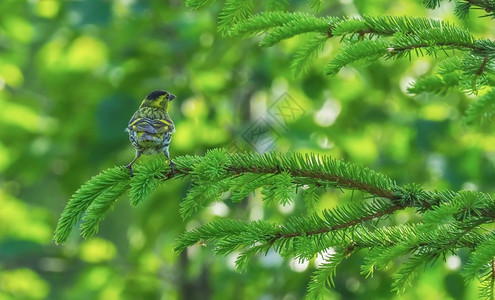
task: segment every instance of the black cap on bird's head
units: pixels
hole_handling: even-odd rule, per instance
[[[156,100],[162,96],[165,95],[165,99],[172,101],[174,98],[175,100],[175,95],[172,94],[164,90],[157,90],[148,94],[146,97],[147,100]]]
[[[169,102],[176,98],[175,95],[172,94],[164,90],[158,90],[152,92],[148,94],[142,102],[140,107],[152,107],[164,109],[167,111],[168,109],[168,102]]]

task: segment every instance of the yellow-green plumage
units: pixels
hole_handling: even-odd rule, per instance
[[[139,108],[132,117],[126,130],[129,134],[129,138],[133,146],[136,150],[136,158],[127,165],[132,175],[132,166],[137,159],[143,154],[148,155],[163,153],[169,159],[172,173],[173,173],[174,162],[169,158],[169,147],[171,139],[171,135],[175,132],[175,126],[168,113],[169,102],[176,98],[174,95],[162,90],[149,93],[142,102]]]

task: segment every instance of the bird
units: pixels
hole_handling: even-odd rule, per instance
[[[172,135],[175,131],[175,126],[168,113],[169,106],[169,102],[175,99],[176,96],[164,90],[157,90],[148,94],[141,103],[138,109],[131,118],[126,129],[129,134],[129,139],[132,145],[136,149],[135,157],[126,167],[130,172],[131,176],[134,175],[132,167],[141,155],[151,155],[163,153],[169,161],[170,169],[169,175],[173,176],[175,172],[175,164],[170,157],[169,150],[169,146],[171,141]]]

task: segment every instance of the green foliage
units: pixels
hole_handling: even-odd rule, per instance
[[[395,184],[392,180],[381,174],[376,173],[368,169],[323,156],[309,155],[304,156],[296,153],[286,154],[273,153],[262,155],[258,155],[250,153],[236,154],[228,154],[222,150],[210,150],[203,159],[193,165],[185,165],[191,169],[191,179],[192,185],[185,199],[181,204],[181,215],[185,218],[190,216],[198,209],[212,202],[217,201],[223,192],[231,191],[233,201],[239,201],[257,188],[264,187],[263,193],[265,201],[270,202],[276,201],[283,204],[290,200],[294,190],[287,187],[291,185],[300,186],[310,183],[318,183],[321,188],[332,186],[342,188],[352,188],[356,184],[360,184],[364,190],[380,195],[384,193],[390,195]]]
[[[82,218],[81,230],[83,238],[89,238],[95,235],[98,230],[99,224],[118,198],[123,194],[129,190],[129,196],[132,205],[136,206],[146,198],[155,190],[161,181],[163,182],[164,176],[170,172],[170,169],[162,157],[158,158],[156,157],[145,165],[136,165],[135,174],[132,178],[129,172],[125,167],[116,167],[109,169],[94,177],[88,181],[78,189],[68,203],[62,214],[57,226],[54,237],[55,243],[62,243],[67,240],[71,231],[77,222]]]
[[[287,39],[300,34],[311,32],[315,32],[328,30],[330,20],[319,19],[314,17],[307,17],[299,20],[287,22],[283,26],[277,27],[272,30],[266,34],[260,43],[261,46],[271,46],[285,39]]]
[[[441,96],[445,96],[451,89],[459,85],[460,76],[457,72],[443,75],[438,74],[425,76],[415,81],[408,89],[409,93],[417,95],[422,93],[426,93],[437,94]]]
[[[495,237],[493,233],[491,233],[486,235],[484,240],[480,243],[472,253],[469,261],[463,271],[464,277],[469,280],[474,278],[477,274],[482,274],[482,271],[485,271],[485,267],[487,266],[491,268],[493,267],[493,259],[495,256],[494,250],[495,248]]]
[[[267,0],[266,3],[266,8],[268,11],[277,10],[283,10],[287,8],[289,4],[289,0]]]
[[[327,256],[323,265],[316,272],[308,288],[310,299],[315,299],[328,284],[332,285],[338,264],[344,258],[359,250],[370,251],[362,267],[362,272],[369,276],[377,269],[383,269],[397,257],[408,256],[395,273],[393,289],[402,294],[419,273],[420,267],[433,264],[438,258],[461,248],[479,248],[482,254],[475,253],[466,271],[466,278],[470,279],[494,256],[482,250],[492,246],[492,236],[477,231],[481,224],[490,224],[494,218],[495,202],[489,195],[471,191],[427,192],[417,185],[399,186],[387,177],[362,167],[323,156],[309,154],[304,156],[296,153],[271,153],[262,155],[250,153],[230,154],[221,149],[207,151],[205,156],[189,156],[177,157],[176,176],[189,179],[192,183],[188,193],[181,205],[181,215],[185,218],[212,202],[224,199],[223,195],[230,190],[233,201],[238,201],[260,187],[265,202],[286,204],[295,198],[295,187],[313,184],[303,192],[313,195],[306,197],[306,201],[316,201],[318,189],[337,188],[359,191],[371,195],[369,199],[312,214],[305,217],[292,217],[279,224],[260,220],[250,221],[227,219],[218,219],[200,226],[181,235],[176,242],[175,250],[179,252],[197,244],[205,246],[214,245],[214,253],[223,256],[238,252],[237,267],[242,270],[254,256],[272,249],[284,257],[296,257],[302,260],[308,260],[331,249],[341,249],[337,254]],[[65,242],[72,227],[86,209],[81,228],[83,237],[91,237],[96,232],[100,221],[117,198],[130,187],[131,203],[138,204],[159,184],[171,178],[170,171],[162,157],[153,160],[145,166],[136,167],[136,176],[130,178],[123,168],[110,169],[90,180],[77,191],[65,209],[55,235],[56,242]],[[421,222],[388,227],[381,222],[397,212],[413,206],[423,216]]]
[[[219,24],[218,28],[223,35],[227,35],[230,30],[231,26],[237,23],[241,20],[243,20],[250,16],[254,8],[254,0],[226,0],[223,8],[219,16]]]
[[[436,55],[437,50],[455,49],[483,51],[479,49],[488,49],[487,44],[478,48],[473,37],[466,29],[460,28],[445,22],[423,18],[401,17],[374,17],[366,16],[361,19],[353,18],[318,18],[308,14],[275,12],[277,13],[262,13],[249,18],[235,26],[231,34],[235,35],[267,33],[260,44],[264,46],[270,46],[280,41],[303,33],[316,32],[325,34],[329,37],[334,36],[350,36],[348,40],[354,42],[353,46],[346,47],[330,64],[343,66],[360,59],[365,59],[371,62],[381,57],[397,57],[410,56],[411,51],[423,56],[423,50],[429,55]],[[389,42],[379,39],[372,42],[363,38],[367,36],[370,38],[374,36],[381,37],[393,36],[393,39]],[[313,55],[311,51],[300,50],[307,56]],[[300,53],[295,61],[303,60]],[[329,72],[327,68],[327,74],[335,74],[336,71]],[[360,37],[357,41],[353,39],[356,35]]]
[[[300,76],[300,74],[307,72],[309,65],[316,59],[318,55],[322,50],[324,46],[328,39],[328,37],[324,35],[318,35],[312,37],[306,41],[302,47],[298,51],[291,62],[290,68],[292,72],[295,76]]]
[[[170,170],[165,161],[164,157],[160,157],[160,158],[152,160],[148,164],[142,165],[138,165],[136,168],[137,171],[130,184],[130,190],[129,195],[132,205],[136,206],[144,200],[150,196],[151,192],[155,190],[163,179],[165,174]]]
[[[480,298],[483,299],[489,300],[490,299],[494,299],[495,295],[495,282],[493,272],[494,267],[490,266],[486,271],[483,277],[481,277],[480,294]]]
[[[236,24],[232,30],[231,35],[236,36],[260,34],[270,30],[269,34],[270,38],[265,42],[261,44],[267,46],[288,38],[303,33],[315,31],[324,32],[328,31],[333,23],[339,19],[333,18],[319,18],[307,13],[267,12],[255,15]],[[278,38],[277,35],[284,35]]]
[[[321,265],[312,277],[308,287],[307,299],[320,299],[321,293],[325,290],[326,286],[335,287],[334,278],[337,272],[337,268],[342,261],[346,258],[346,255],[342,253],[339,254],[331,254],[325,256],[325,263]]]
[[[487,74],[493,74],[495,71],[495,62],[488,56],[483,56],[483,57],[471,55],[467,55],[464,59],[462,63],[463,76],[461,79],[461,87],[468,92],[472,93],[477,94],[478,90],[486,86],[490,86],[489,79]]]
[[[324,5],[325,1],[323,0],[309,0],[310,2],[310,6],[317,12],[321,11]]]
[[[0,0],[2,43],[0,54],[0,201],[0,299],[40,299],[117,298],[121,299],[198,298],[304,298],[305,291],[322,297],[366,299],[392,298],[387,281],[404,294],[398,297],[416,299],[427,289],[429,298],[471,298],[478,285],[484,298],[493,298],[493,268],[489,246],[493,228],[493,180],[493,135],[490,130],[475,134],[457,123],[463,114],[468,124],[490,125],[492,112],[494,41],[490,40],[490,18],[476,18],[485,15],[493,16],[492,1],[456,1],[456,14],[468,17],[457,24],[413,16],[428,16],[419,1],[398,3],[409,17],[379,17],[397,13],[397,5],[384,1],[355,1],[352,5],[331,1],[228,1],[198,0],[176,1],[28,1]],[[76,236],[56,248],[49,237],[62,208],[78,186],[98,170],[129,162],[134,154],[122,129],[146,92],[167,88],[178,96],[171,112],[177,128],[170,150],[178,170],[171,180],[166,162],[154,159],[140,161],[133,179],[123,167],[105,187],[103,177],[79,191],[57,229],[62,239],[76,226],[86,239],[95,234],[104,218],[97,238],[79,242]],[[234,156],[208,153],[211,163],[204,160],[206,149],[234,144],[241,149],[248,148],[240,129],[253,123],[265,105],[270,114],[283,105],[283,99],[272,106],[284,91],[306,112],[302,118],[289,120],[274,145],[276,162],[260,163],[243,154],[239,159],[274,169],[236,174],[232,168]],[[324,75],[324,68],[349,47],[381,40],[386,46],[380,57],[349,60],[351,64],[363,62],[369,66],[331,77]],[[276,169],[280,161],[297,155],[284,152],[320,153],[315,169],[307,160],[308,176],[297,172],[304,165]],[[190,237],[192,247],[178,256],[173,250],[175,237],[218,222],[223,225]],[[390,184],[363,171],[359,165],[343,163],[340,159],[365,165],[397,180]],[[398,87],[418,77],[410,92],[437,94],[411,99]],[[254,39],[266,46],[281,43],[269,50],[249,50]],[[306,271],[301,271],[276,255],[305,263]],[[330,156],[341,163],[336,168],[325,171]],[[452,255],[460,255],[460,271],[451,266]],[[246,270],[242,275],[233,273],[230,263],[236,258],[236,268]],[[221,38],[225,36],[260,36],[250,40]],[[211,260],[217,246],[226,258]],[[468,269],[465,286],[455,280]],[[352,19],[342,14],[359,11],[363,16]],[[422,45],[418,49],[397,49],[397,41],[408,47]],[[363,274],[376,277],[372,282],[358,275],[360,267]],[[288,76],[289,55],[294,54],[289,67],[297,79]],[[338,288],[325,292],[333,279]],[[130,198],[131,206],[115,201]],[[467,188],[485,192],[455,192]],[[451,19],[448,11],[442,10],[440,16]],[[360,287],[347,284],[357,278]],[[435,1],[431,6],[437,7],[446,1]],[[305,290],[312,272],[315,278]],[[384,185],[372,185],[371,178]]]
[[[440,52],[448,53],[448,49],[467,52],[460,59],[456,56],[447,59],[441,69],[448,65],[456,64],[456,69],[450,68],[451,72],[442,72],[419,79],[408,91],[414,94],[428,92],[444,95],[453,87],[457,86],[467,93],[477,94],[480,89],[493,85],[492,77],[495,73],[493,40],[476,40],[468,30],[445,22],[424,18],[402,17],[377,17],[365,16],[361,18],[319,18],[310,14],[281,12],[269,12],[258,14],[237,22],[230,34],[235,36],[244,35],[264,34],[260,46],[271,46],[285,39],[307,33],[320,34],[307,41],[296,53],[291,63],[291,70],[294,75],[300,76],[323,48],[328,38],[340,35],[349,45],[342,48],[341,52],[334,57],[325,68],[325,74],[336,75],[343,67],[358,61],[370,64],[383,57],[387,59],[407,57],[429,55],[437,58]],[[439,5],[438,1],[424,2],[427,7],[433,8]]]
[[[415,81],[408,89],[409,93],[416,95],[423,93],[437,94],[443,96],[445,96],[451,89],[459,86],[462,74],[462,59],[456,56],[449,57],[440,62],[437,67],[437,74],[424,76]]]
[[[179,176],[188,176],[193,185],[181,205],[181,213],[184,218],[191,216],[194,212],[212,202],[219,200],[223,193],[232,190],[234,201],[239,201],[257,188],[263,187],[262,193],[265,201],[286,204],[292,200],[295,194],[295,189],[288,188],[292,185],[299,186],[312,182],[317,182],[320,188],[333,187],[353,189],[357,186],[362,190],[377,196],[387,196],[393,198],[394,182],[385,176],[364,168],[327,157],[314,155],[284,154],[275,153],[260,155],[249,153],[229,154],[223,150],[210,150],[204,157],[192,156],[177,157],[176,161]],[[170,170],[161,157],[156,157],[145,165],[137,165],[135,174],[132,178],[124,167],[116,167],[103,172],[86,183],[76,192],[67,205],[58,224],[55,236],[56,243],[62,243],[67,239],[73,227],[87,210],[82,227],[85,237],[91,236],[96,232],[98,224],[115,200],[130,187],[129,193],[132,205],[137,205],[161,183],[165,182]],[[344,222],[349,214],[354,215],[373,212],[382,208],[378,205],[377,207],[357,207],[346,209],[335,215],[330,214],[327,218]],[[317,192],[313,189],[307,192]]]
[[[79,188],[74,194],[67,204],[66,208],[61,216],[55,231],[54,239],[56,243],[64,243],[68,238],[72,229],[75,225],[82,217],[94,203],[94,208],[91,208],[89,216],[85,220],[85,224],[82,228],[89,236],[93,235],[99,221],[106,212],[115,199],[127,190],[130,177],[129,171],[121,167],[115,167],[105,171],[94,177]]]
[[[493,116],[495,112],[495,90],[491,90],[471,104],[466,112],[465,122],[469,124],[477,124],[482,125],[487,123],[492,120]]]
[[[432,261],[434,261],[438,258],[438,254],[433,251],[423,250],[416,254],[414,254],[403,263],[400,269],[396,271],[394,275],[393,290],[399,293],[403,293],[407,287],[411,286],[413,281],[418,274],[418,269],[422,266]]]
[[[466,17],[468,14],[470,9],[482,9],[488,14],[484,15],[494,18],[495,6],[495,1],[491,0],[467,0],[465,1],[456,1],[455,14],[460,17]],[[441,4],[442,0],[423,0],[423,4],[424,4],[426,8],[433,9],[438,8]],[[449,0],[450,3],[453,0]]]
[[[424,0],[423,3],[423,5],[427,8],[431,9],[435,9],[435,8],[439,7],[442,1],[443,0]]]
[[[102,192],[88,207],[83,218],[83,222],[80,227],[81,235],[85,238],[90,238],[94,236],[98,231],[100,222],[102,221],[104,217],[111,208],[118,197],[125,193],[129,188],[129,182],[120,182]],[[59,236],[55,238],[57,242],[63,242],[66,237]]]
[[[466,280],[470,280],[476,277],[478,277],[481,283],[480,288],[480,297],[483,299],[493,299],[495,294],[495,280],[494,276],[495,272],[495,263],[494,259],[495,255],[494,251],[495,241],[493,232],[485,235],[483,240],[477,245],[463,271],[462,274]]]
[[[239,22],[243,21],[252,15],[255,10],[255,2],[252,0],[225,0],[223,3],[222,9],[219,16],[218,30],[224,35],[229,35],[231,32],[232,26],[236,26]],[[288,6],[290,0],[269,0],[264,3],[267,11],[281,11]],[[196,9],[206,5],[210,5],[214,3],[214,0],[187,0],[186,5]],[[324,5],[324,1],[320,0],[308,0],[310,7],[315,11],[320,11]],[[312,26],[309,22],[307,26]]]
[[[206,5],[211,4],[215,2],[215,0],[186,0],[186,5],[193,8],[197,8],[196,9]]]
[[[325,68],[325,73],[329,75],[334,75],[338,73],[343,67],[347,65],[360,60],[369,63],[373,62],[379,58],[387,54],[388,51],[392,52],[395,48],[389,48],[386,42],[379,40],[367,40],[358,43],[352,44],[344,48],[341,53],[334,58]]]

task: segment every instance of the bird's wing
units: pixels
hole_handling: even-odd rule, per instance
[[[173,133],[175,130],[174,124],[171,120],[161,119],[154,119],[154,128],[158,131],[156,132],[164,133],[168,132]]]
[[[158,132],[157,131],[154,127],[154,123],[151,119],[143,117],[136,117],[138,118],[134,118],[129,122],[128,129],[133,131],[140,132],[145,132],[150,134],[154,134]]]

